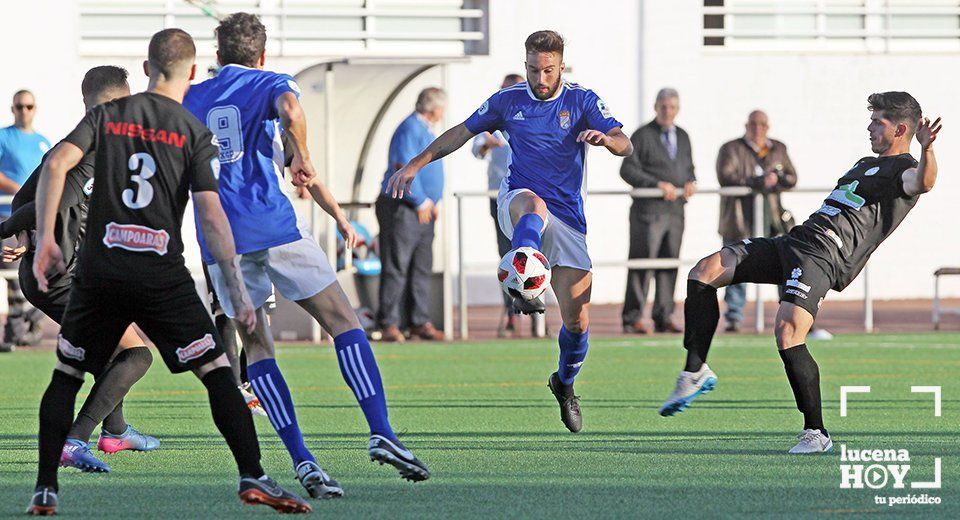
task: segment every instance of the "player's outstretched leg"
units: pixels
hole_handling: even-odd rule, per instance
[[[798,437],[800,441],[788,451],[793,454],[803,454],[829,452],[834,445],[823,423],[819,367],[811,355],[804,341],[814,321],[813,316],[803,308],[788,302],[782,302],[777,316],[775,328],[778,348],[798,409],[804,416],[803,430]]]
[[[38,455],[38,470],[35,490],[27,509],[27,514],[44,516],[56,514],[58,485],[57,471],[61,453],[72,420],[76,396],[83,384],[82,374],[67,366],[62,372],[59,365],[53,372],[51,380],[41,400],[39,416]]]
[[[683,411],[698,397],[713,390],[717,382],[717,375],[706,365],[706,358],[720,318],[717,288],[728,285],[732,281],[737,261],[732,252],[724,249],[700,260],[690,273],[687,284],[687,295],[684,308],[685,323],[684,344],[687,354],[685,365],[678,378],[674,390],[661,407],[659,413],[663,416],[671,416]]]
[[[240,330],[245,350],[249,352],[250,360],[247,370],[252,390],[258,398],[275,430],[289,453],[299,481],[313,498],[335,498],[343,496],[343,491],[338,482],[329,476],[317,463],[315,458],[306,446],[302,432],[299,426],[291,393],[274,357],[275,350],[264,307],[258,310],[257,327],[252,335]]]
[[[297,302],[319,322],[321,326],[333,335],[336,353],[343,378],[353,393],[367,421],[371,433],[368,448],[371,460],[395,466],[402,478],[415,482],[426,480],[431,476],[427,466],[411,453],[397,438],[389,421],[384,389],[379,369],[371,347],[353,309],[339,284],[335,282],[312,297]]]
[[[574,394],[574,379],[580,371],[588,351],[589,304],[592,286],[592,274],[588,271],[566,267],[555,267],[551,282],[558,301],[563,322],[558,338],[559,349],[558,371],[553,373],[548,380],[548,386],[559,404],[561,420],[568,430],[575,433],[582,429],[582,415],[580,405],[580,397]]]
[[[509,210],[513,227],[513,233],[511,239],[512,251],[520,247],[530,247],[540,252],[542,248],[542,236],[546,225],[547,213],[546,205],[543,200],[532,192],[525,191],[517,194],[511,199]],[[513,306],[518,313],[525,314],[545,313],[545,305],[542,298],[538,298],[528,301],[513,296]]]
[[[266,475],[260,463],[260,451],[252,416],[247,410],[246,404],[238,389],[228,361],[225,355],[195,371],[207,389],[211,411],[215,424],[227,443],[236,461],[240,477],[238,493],[242,501],[247,504],[263,504],[283,513],[307,513],[312,510],[311,506],[300,497],[284,489]]]

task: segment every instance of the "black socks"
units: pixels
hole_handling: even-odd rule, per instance
[[[39,415],[39,453],[38,472],[36,486],[48,486],[58,489],[57,472],[62,451],[72,420],[76,396],[83,384],[83,380],[66,374],[58,370],[54,370],[51,380],[41,400]]]
[[[720,318],[720,314],[716,288],[696,280],[687,280],[687,296],[684,307],[685,326],[684,345],[687,351],[687,357],[684,370],[690,372],[696,372],[700,370],[705,361]]]
[[[237,386],[232,370],[228,367],[220,367],[209,372],[201,379],[207,389],[212,414],[214,422],[226,441],[236,461],[241,477],[259,478],[265,474],[260,462],[260,452],[252,416]]]
[[[790,384],[794,394],[798,409],[804,416],[804,429],[819,429],[824,435],[829,436],[823,424],[820,385],[819,367],[804,343],[791,348],[779,351]]]
[[[107,431],[114,434],[121,434],[128,428],[122,414],[122,401],[133,385],[145,375],[152,362],[152,354],[145,345],[121,350],[114,359],[97,379],[88,397],[79,411],[68,436],[82,441],[88,442],[96,426],[102,422]]]

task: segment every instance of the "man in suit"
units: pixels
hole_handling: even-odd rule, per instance
[[[664,193],[662,198],[635,198],[630,210],[630,259],[678,258],[684,226],[684,204],[697,191],[689,136],[683,129],[675,125],[674,121],[679,111],[679,93],[673,88],[664,88],[658,92],[655,103],[656,118],[637,130],[631,137],[635,152],[623,161],[620,172],[621,177],[634,188],[658,188]],[[679,333],[683,331],[673,322],[674,298],[677,269],[629,269],[622,319],[624,332],[645,334],[650,331],[641,320],[651,275],[655,273],[656,291],[652,313],[655,332]]]

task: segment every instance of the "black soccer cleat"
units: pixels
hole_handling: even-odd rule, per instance
[[[513,296],[513,307],[516,312],[526,315],[537,314],[541,314],[545,313],[545,304],[542,298],[539,297],[528,301],[517,296]]]
[[[398,441],[392,441],[380,435],[375,434],[370,436],[369,445],[369,454],[372,461],[389,464],[395,467],[403,479],[414,482],[424,481],[430,478],[429,469]]]
[[[548,386],[560,405],[560,412],[561,420],[568,430],[575,433],[581,431],[582,427],[582,417],[580,407],[580,397],[574,394],[573,385],[564,385],[560,380],[558,375],[555,371],[548,380]]]
[[[248,505],[255,505],[259,504],[266,505],[281,513],[309,513],[313,510],[310,505],[300,497],[286,490],[270,478],[265,476],[261,478],[245,477],[240,479],[238,493],[242,502]]]
[[[338,498],[343,496],[343,491],[338,482],[327,474],[319,465],[312,461],[308,460],[300,463],[296,468],[297,478],[312,498],[320,498],[325,499]]]
[[[47,486],[38,486],[26,511],[27,514],[37,516],[52,516],[56,514],[58,502],[57,494],[53,487]]]

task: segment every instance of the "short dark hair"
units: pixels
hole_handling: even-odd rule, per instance
[[[113,89],[123,89],[130,88],[127,81],[128,75],[127,70],[119,66],[105,65],[91,68],[85,75],[82,81],[81,88],[82,96],[86,99],[94,98],[103,92]]]
[[[895,123],[903,123],[907,125],[911,133],[915,133],[918,122],[922,116],[922,110],[918,101],[907,92],[892,91],[872,94],[868,97],[868,109],[879,113],[881,117]]]
[[[506,83],[511,83],[516,84],[525,81],[524,76],[514,73],[510,73],[505,76],[503,82]]]
[[[171,28],[158,31],[150,40],[148,51],[148,61],[153,70],[167,78],[174,76],[179,71],[176,71],[177,66],[185,62],[192,62],[196,56],[196,49],[193,39],[187,32],[177,28]]]
[[[222,64],[236,64],[255,67],[260,56],[264,51],[266,43],[266,31],[258,16],[243,12],[239,12],[230,15],[223,19],[215,31],[216,38]]]
[[[536,31],[527,37],[525,44],[526,54],[535,53],[557,53],[562,56],[563,55],[565,42],[562,36],[555,31],[549,30]]]
[[[26,94],[30,94],[30,95],[35,97],[33,93],[29,90],[25,89],[20,89],[13,94],[13,99],[15,99],[20,96]]]

